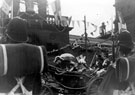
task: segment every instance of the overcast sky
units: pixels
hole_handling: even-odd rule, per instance
[[[74,25],[74,28],[71,32],[70,30],[70,34],[80,35],[84,33],[84,24],[83,22],[84,18],[84,14],[86,17],[86,21],[94,24],[98,26],[98,27],[100,26],[102,22],[106,22],[105,23],[107,26],[107,30],[110,30],[112,25],[111,26],[111,21],[112,17],[114,20],[115,13],[115,9],[113,5],[114,5],[115,1],[116,0],[61,0],[61,7],[62,15],[65,16],[70,16],[68,17],[72,16],[72,21],[75,21]],[[90,33],[95,29],[94,27],[89,25],[88,27],[87,25],[87,32],[89,36],[93,36]],[[94,36],[98,36],[99,34],[99,32],[98,29],[96,33],[94,33]],[[80,25],[79,27],[76,21],[80,21]],[[53,0],[49,0],[49,2],[55,1]],[[71,22],[71,25],[69,26],[73,26]]]

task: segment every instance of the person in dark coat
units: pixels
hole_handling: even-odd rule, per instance
[[[106,26],[104,22],[102,22],[102,25],[100,27],[100,32],[101,30],[100,35],[103,36],[106,34]]]
[[[19,17],[14,17],[9,23],[7,27],[6,34],[6,41],[3,43],[8,44],[17,44],[26,43],[29,39],[28,40],[27,30],[28,32],[27,27],[27,22],[23,19]],[[41,73],[37,73],[35,74],[30,74],[25,76],[24,85],[28,91],[32,91],[33,95],[39,95],[39,94],[41,90]],[[6,75],[2,77],[0,77],[0,92],[7,93],[9,93],[9,90],[10,92],[12,88],[16,85],[17,81],[14,79],[16,78],[10,75]],[[30,56],[32,55],[27,55]],[[45,60],[47,60],[46,58]]]
[[[128,58],[126,57],[132,56],[131,53],[134,47],[134,46],[131,35],[130,34],[127,30],[124,30],[119,34],[118,39],[118,48],[119,56],[116,61],[116,62],[112,64],[113,65],[109,67],[106,74],[105,75],[103,79],[103,80],[99,86],[98,91],[97,90],[98,95],[118,95],[115,92],[115,91],[124,90],[122,91],[126,90],[129,85],[129,81],[126,79],[128,75],[130,78],[130,74],[133,72],[126,73],[128,72],[125,72],[125,70],[128,71],[128,70],[124,69],[124,70],[122,69],[121,68],[120,66],[123,66],[123,68],[128,68],[124,66],[126,65],[124,64],[125,62],[126,64],[125,59],[123,64],[123,58]],[[122,72],[120,71],[124,71]],[[124,72],[124,74],[122,73]]]

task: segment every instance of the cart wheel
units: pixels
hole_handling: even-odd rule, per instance
[[[87,93],[86,95],[98,95],[98,88],[101,83],[103,79],[104,78],[98,77],[93,79],[89,82],[88,86],[86,94]]]
[[[51,89],[51,88],[46,85],[44,85],[40,95],[54,95],[52,90]]]

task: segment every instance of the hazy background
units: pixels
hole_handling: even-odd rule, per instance
[[[93,37],[99,36],[99,27],[103,21],[104,22],[105,22],[107,30],[111,30],[112,26],[112,19],[116,18],[115,17],[115,7],[113,6],[115,2],[115,0],[61,0],[61,7],[62,15],[65,16],[70,16],[68,17],[72,16],[72,21],[70,25],[71,26],[75,28],[71,31],[70,30],[70,34],[76,35],[80,35],[84,33],[84,24],[83,22],[84,18],[84,14],[86,17],[86,22],[90,22],[87,24],[87,30],[88,36]],[[94,35],[91,35],[91,31],[92,33],[95,29],[90,23],[92,23],[98,26],[97,31],[92,34]],[[48,0],[49,4],[53,1],[55,0]],[[50,14],[51,12],[51,6],[50,8]]]
[[[88,36],[92,37],[96,37],[99,36],[99,28],[102,22],[106,22],[105,23],[107,30],[108,31],[112,29],[112,20],[114,20],[115,16],[115,7],[113,6],[115,2],[115,0],[60,0],[61,6],[61,12],[62,16],[66,16],[71,17],[72,15],[72,20],[70,24],[71,27],[75,27],[70,32],[70,34],[77,35],[82,35],[84,32],[84,16],[86,16],[87,31],[88,35]],[[53,13],[52,9],[51,4],[54,0],[48,0],[49,8],[49,14],[53,14]],[[97,28],[96,32],[93,32],[94,30],[96,29],[90,24],[92,23],[97,26]],[[0,0],[0,7],[2,3],[2,0]],[[92,31],[93,33],[93,36],[92,33],[91,35]]]

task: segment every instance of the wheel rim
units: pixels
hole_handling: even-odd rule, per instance
[[[40,95],[54,95],[53,92],[50,87],[49,87],[45,85],[44,84],[43,89]]]
[[[103,79],[99,77],[100,78],[95,78],[91,80],[88,86],[87,91],[87,95],[97,95],[98,93],[98,88],[101,83]]]

